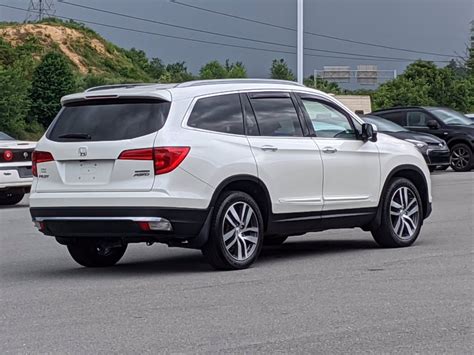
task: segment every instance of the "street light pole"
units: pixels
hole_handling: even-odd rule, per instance
[[[304,74],[303,67],[304,60],[303,39],[304,35],[303,14],[303,0],[297,0],[297,79],[298,83],[303,84],[303,78]]]

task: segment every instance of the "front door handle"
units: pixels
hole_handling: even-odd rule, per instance
[[[325,153],[332,154],[333,154],[337,152],[337,149],[333,147],[326,147],[321,150]]]
[[[264,151],[272,151],[274,152],[278,150],[278,148],[274,146],[269,145],[265,145],[260,148]]]

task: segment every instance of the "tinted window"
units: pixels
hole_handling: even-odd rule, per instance
[[[402,126],[406,126],[406,113],[404,112],[392,112],[390,113],[376,113],[376,115],[382,117],[395,123]]]
[[[238,94],[230,94],[228,95],[222,95],[199,99],[196,103],[188,120],[188,126],[212,131],[236,134],[244,134],[243,123],[243,117],[241,108],[240,99]]]
[[[355,131],[345,115],[334,108],[321,102],[306,99],[302,99],[303,104],[309,116],[317,137],[356,139]]]
[[[8,135],[3,132],[0,132],[0,140],[14,140],[14,138],[12,138],[12,137]]]
[[[408,112],[407,115],[407,126],[414,127],[425,127],[427,126],[427,122],[431,119],[426,113],[419,111],[414,111],[412,112]]]
[[[303,136],[303,134],[296,110],[290,97],[266,98],[255,98],[250,100],[255,113],[260,131],[261,136]]]
[[[166,120],[170,106],[169,102],[153,100],[132,100],[122,99],[120,100],[111,100],[83,101],[67,105],[61,110],[52,127],[48,134],[48,138],[55,141],[75,141],[80,140],[101,141],[124,140],[146,135],[157,131],[162,128]]]
[[[249,100],[246,95],[242,95],[241,98],[242,103],[244,111],[244,115],[246,128],[246,134],[250,136],[256,136],[260,135],[260,134],[257,122],[251,106]]]

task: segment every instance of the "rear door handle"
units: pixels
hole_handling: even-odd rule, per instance
[[[337,152],[337,149],[333,147],[326,147],[321,150],[325,153],[332,154],[333,154]]]
[[[260,148],[264,151],[272,151],[274,152],[278,150],[278,148],[274,146],[269,145],[265,145]]]

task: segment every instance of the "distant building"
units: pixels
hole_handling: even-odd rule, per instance
[[[357,114],[367,114],[372,111],[371,104],[371,97],[367,95],[332,95],[339,101],[353,112]]]

